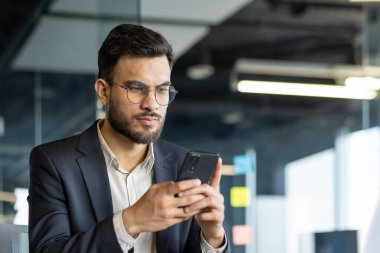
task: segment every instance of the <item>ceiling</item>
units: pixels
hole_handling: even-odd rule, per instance
[[[360,102],[335,99],[327,99],[263,95],[254,95],[238,94],[231,92],[230,83],[230,75],[235,61],[241,58],[262,59],[276,61],[290,61],[306,63],[341,64],[362,64],[362,25],[364,17],[364,11],[361,5],[349,3],[341,0],[325,1],[321,0],[307,1],[281,1],[257,0],[252,1],[219,24],[210,26],[209,33],[178,59],[173,72],[173,79],[183,99],[172,111],[182,115],[184,110],[194,115],[202,114],[219,116],[221,123],[225,119],[219,115],[233,115],[237,113],[244,116],[239,118],[247,124],[258,126],[254,131],[259,132],[286,126],[290,126],[301,119],[305,120],[310,117],[327,113],[331,115],[340,115],[360,113]],[[191,80],[186,74],[187,68],[205,61],[205,54],[207,62],[211,62],[216,69],[215,75],[203,80]],[[259,117],[269,117],[271,122],[260,123]]]
[[[300,62],[342,64],[362,64],[362,44],[364,9],[361,4],[350,3],[346,0],[208,0],[174,1],[170,0],[114,1],[111,6],[107,0],[41,0],[37,1],[15,0],[0,2],[0,68],[9,70],[28,71],[96,74],[96,61],[97,49],[111,27],[125,20],[139,22],[164,34],[173,45],[176,53],[176,61],[172,75],[173,84],[179,91],[179,95],[169,110],[171,116],[167,119],[167,128],[180,130],[165,132],[165,137],[190,147],[198,147],[226,154],[226,161],[231,163],[233,154],[254,147],[260,156],[259,165],[266,170],[261,171],[258,193],[283,193],[281,169],[287,162],[333,146],[336,133],[345,121],[352,128],[361,128],[361,101],[280,96],[236,94],[230,90],[230,75],[235,61],[240,58],[295,61]],[[203,80],[192,80],[187,74],[189,67],[203,63],[212,64],[215,68],[215,74]],[[140,14],[136,21],[134,14],[138,9]],[[310,133],[317,134],[318,143]],[[199,143],[199,138],[204,138],[205,142]]]

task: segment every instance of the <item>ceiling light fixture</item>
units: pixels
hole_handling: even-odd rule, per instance
[[[374,90],[365,89],[361,88],[355,88],[343,86],[299,83],[276,82],[266,81],[262,81],[242,80],[237,83],[237,91],[247,93],[271,94],[282,95],[302,96],[317,97],[334,98],[355,99],[370,100],[375,98],[377,94]]]
[[[370,2],[380,2],[380,0],[349,0],[349,2],[359,2],[363,3]]]
[[[345,81],[345,85],[346,87],[357,88],[363,88],[375,90],[380,90],[380,79],[378,78],[368,76],[366,77],[347,77]]]
[[[214,75],[215,71],[215,68],[212,63],[212,54],[207,43],[201,43],[198,47],[198,53],[197,55],[198,59],[196,63],[190,66],[186,69],[186,73],[189,78],[193,80],[202,80],[207,79]]]
[[[194,80],[201,80],[206,79],[210,77],[215,73],[215,69],[213,65],[209,64],[197,64],[199,65],[194,65],[190,67],[186,70],[186,73],[188,77]]]
[[[380,91],[380,67],[374,66],[343,65],[335,64],[323,64],[302,62],[286,61],[260,60],[242,58],[237,60],[231,73],[231,89],[238,92],[285,95],[333,98],[352,99],[359,99],[368,100],[376,98],[378,89]]]

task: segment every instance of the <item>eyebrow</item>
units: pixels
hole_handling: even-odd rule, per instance
[[[134,84],[136,83],[141,84],[145,86],[149,86],[143,83],[143,82],[136,80],[129,80],[125,82],[122,83],[125,85],[129,85]],[[163,83],[156,86],[156,87],[165,86],[170,86],[172,84],[171,81],[167,81]]]

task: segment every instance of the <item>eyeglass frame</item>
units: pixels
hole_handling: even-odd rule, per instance
[[[130,81],[130,83],[126,85],[122,85],[109,80],[105,80],[105,82],[109,83],[109,84],[118,86],[121,88],[125,89],[127,92],[127,97],[128,101],[134,104],[141,104],[147,97],[150,92],[154,91],[154,96],[155,100],[159,105],[164,106],[171,104],[174,100],[178,92],[173,85],[172,87],[170,80],[154,88],[156,89],[153,90],[149,89],[146,85],[138,81]],[[146,91],[146,93],[144,97],[140,102],[136,103],[130,100],[128,93],[128,89],[134,84],[138,84],[144,87]],[[169,103],[165,104],[161,104],[157,99],[157,89],[163,86],[168,86],[170,90],[174,91],[174,95],[172,100]]]

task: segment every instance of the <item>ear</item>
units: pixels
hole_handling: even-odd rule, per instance
[[[110,89],[110,85],[103,79],[100,78],[96,80],[95,85],[95,89],[98,96],[103,105],[105,106],[109,103]]]

